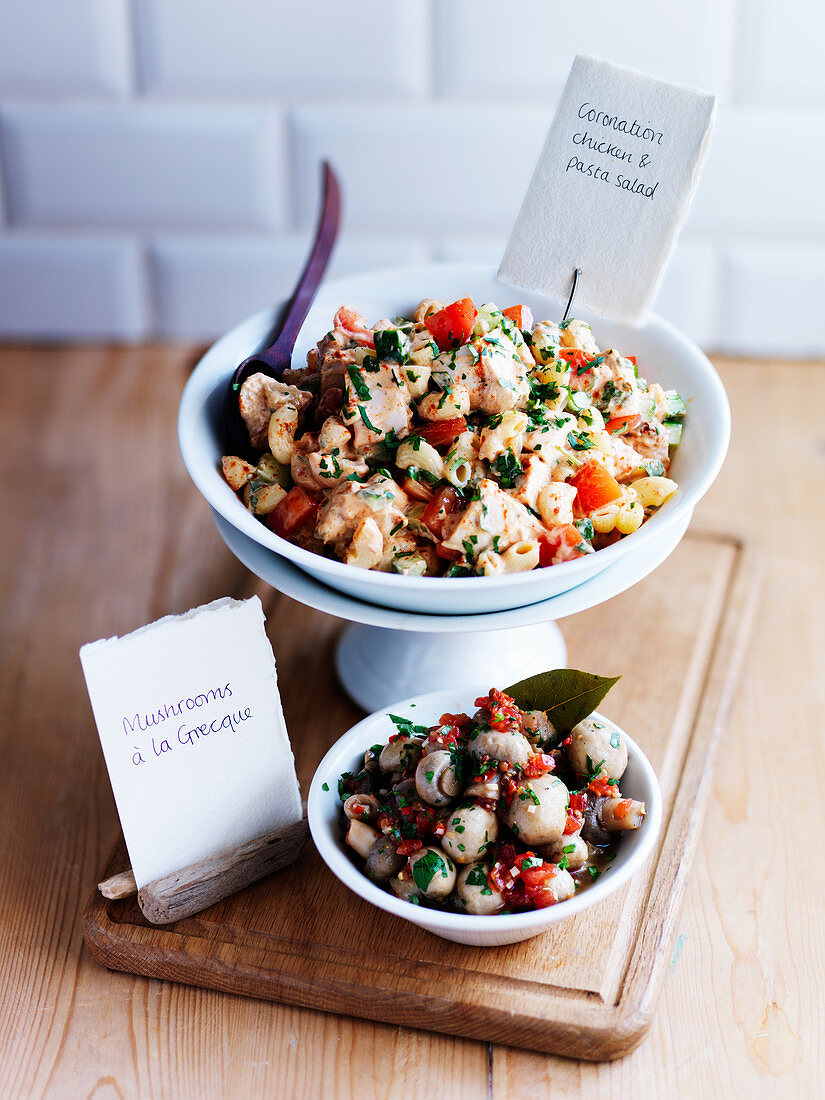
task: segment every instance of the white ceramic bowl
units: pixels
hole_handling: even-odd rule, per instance
[[[372,714],[345,733],[325,755],[314,775],[308,798],[308,822],[313,841],[327,866],[345,886],[373,905],[447,939],[476,946],[499,946],[522,941],[543,932],[553,925],[595,905],[622,886],[642,866],[655,844],[662,822],[661,794],[654,770],[636,743],[625,733],[630,759],[621,783],[622,794],[646,802],[647,815],[641,828],[625,835],[610,866],[595,883],[570,900],[544,909],[514,914],[479,916],[453,913],[408,903],[373,883],[350,859],[343,838],[342,810],[337,788],[338,779],[343,772],[360,770],[366,749],[375,743],[386,743],[395,730],[386,713],[407,717],[421,725],[433,725],[443,713],[473,712],[475,698],[489,690],[488,685],[475,688],[453,689],[419,695]],[[617,728],[610,720],[598,715],[601,721]]]
[[[177,427],[183,460],[197,488],[216,511],[241,532],[264,547],[288,559],[324,583],[365,601],[389,607],[433,614],[473,614],[525,606],[572,589],[651,540],[658,539],[673,524],[687,517],[718,475],[730,438],[730,411],[723,385],[709,360],[691,341],[662,319],[652,315],[639,327],[613,321],[574,308],[573,314],[591,323],[597,343],[637,356],[643,377],[679,391],[688,403],[685,431],[671,470],[680,488],[636,533],[598,552],[558,566],[500,577],[448,578],[410,577],[358,569],[307,551],[274,534],[247,510],[219,473],[222,450],[222,403],[227,382],[237,363],[257,349],[271,326],[275,311],[267,310],[253,316],[219,339],[198,364],[183,393]],[[324,284],[297,341],[292,364],[304,366],[307,352],[328,329],[339,305],[351,304],[372,319],[408,315],[423,296],[450,301],[471,295],[477,303],[492,301],[502,307],[521,301],[530,306],[536,318],[560,318],[564,305],[534,294],[513,290],[485,266],[462,264],[426,264],[368,273]]]

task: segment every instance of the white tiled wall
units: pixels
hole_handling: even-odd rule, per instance
[[[334,261],[334,274],[425,258],[469,258],[497,264],[575,52],[587,52],[719,92],[722,108],[702,183],[657,306],[706,347],[757,355],[825,353],[825,326],[820,323],[825,285],[825,68],[820,57],[825,31],[825,0],[697,0],[669,6],[654,0],[590,0],[585,6],[533,0],[172,0],[14,0],[0,4],[0,334],[16,338],[208,338],[287,292],[300,269],[316,205],[319,159],[332,158],[345,184],[346,229]]]

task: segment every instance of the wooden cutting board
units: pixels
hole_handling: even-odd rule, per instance
[[[328,872],[309,841],[297,864],[190,918],[162,928],[147,924],[134,900],[107,901],[95,891],[85,911],[85,938],[94,958],[109,968],[251,996],[591,1060],[613,1059],[631,1051],[647,1033],[668,966],[710,781],[714,750],[730,705],[749,627],[756,588],[753,562],[741,544],[731,537],[691,532],[667,562],[634,589],[563,624],[571,666],[623,677],[602,708],[643,746],[658,774],[664,799],[663,829],[656,852],[638,876],[599,906],[523,943],[496,949],[472,948],[442,940],[377,910],[348,891]],[[329,633],[333,621],[270,592],[268,612],[290,728],[304,791],[320,757],[343,730],[349,707],[330,684]],[[129,863],[122,840],[99,878],[124,870]],[[296,709],[307,719],[296,724],[289,716]]]

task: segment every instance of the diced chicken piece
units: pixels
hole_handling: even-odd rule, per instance
[[[589,355],[594,356],[599,354],[599,350],[592,333],[590,325],[583,321],[573,318],[565,327],[561,328],[561,342],[564,347],[576,348],[583,351]]]
[[[248,429],[252,446],[256,449],[262,449],[266,444],[270,418],[273,411],[285,404],[292,404],[300,411],[306,407],[312,399],[310,394],[294,386],[285,384],[262,373],[257,373],[250,376],[242,385],[239,394],[239,409]]]
[[[351,426],[356,450],[361,451],[372,444],[379,443],[392,431],[399,437],[408,436],[411,424],[410,393],[399,365],[390,361],[376,362],[368,366],[350,367],[345,387],[342,420]]]
[[[515,543],[535,538],[545,530],[539,520],[531,514],[524,505],[502,490],[491,479],[482,479],[478,486],[478,499],[472,500],[466,509],[457,515],[452,529],[443,541],[447,548],[474,558],[484,550],[503,551]]]
[[[538,511],[538,498],[539,492],[553,481],[553,465],[537,454],[530,454],[523,458],[522,462],[523,474],[517,478],[511,493],[516,499],[533,510]]]
[[[604,353],[604,359],[601,364],[580,374],[573,371],[570,382],[571,388],[584,390],[590,394],[592,401],[608,418],[622,415],[629,416],[641,412],[641,395],[632,361],[611,350]]]
[[[669,447],[667,439],[658,423],[643,421],[638,428],[628,432],[623,436],[624,441],[644,460],[660,460],[667,470],[669,463]]]
[[[640,455],[625,441],[626,437],[622,438],[615,436],[611,440],[613,449],[612,468],[608,456],[604,456],[606,469],[618,480],[624,480],[640,468]]]
[[[578,428],[578,422],[575,416],[567,413],[560,413],[553,416],[549,424],[526,434],[523,441],[524,450],[536,453],[552,466],[553,480],[560,481],[571,475],[579,465],[572,457],[572,448],[569,441],[569,433]]]
[[[320,509],[316,526],[316,534],[326,543],[332,543],[340,550],[344,549],[351,541],[358,527],[364,519],[370,518],[375,521],[385,541],[391,538],[394,530],[400,531],[406,524],[404,512],[410,500],[393,480],[382,475],[376,474],[364,483],[344,481],[337,485]]]
[[[438,384],[447,386],[451,383],[460,382],[466,387],[470,395],[471,410],[480,410],[491,415],[523,406],[530,395],[526,366],[512,342],[501,330],[497,329],[452,352],[444,352],[433,362],[433,377]]]

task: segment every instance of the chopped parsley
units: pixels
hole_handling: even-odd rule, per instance
[[[508,450],[498,455],[492,465],[493,470],[498,474],[500,484],[502,488],[507,488],[512,487],[515,483],[516,478],[522,474],[522,466],[520,461],[510,448]]]

